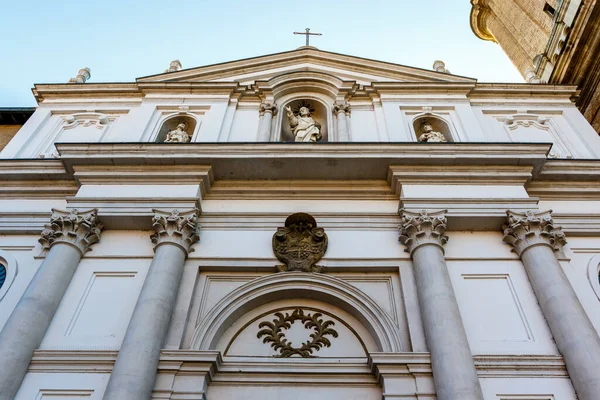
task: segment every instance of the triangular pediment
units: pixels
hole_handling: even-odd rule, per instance
[[[344,81],[353,81],[360,85],[366,85],[376,82],[397,82],[464,83],[475,82],[475,79],[412,67],[319,50],[313,47],[302,47],[292,51],[193,68],[138,78],[137,82],[236,82],[242,85],[250,85],[258,81],[267,81],[282,75],[305,72],[330,75]]]

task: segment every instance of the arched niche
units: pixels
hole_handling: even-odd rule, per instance
[[[368,348],[368,352],[402,352],[403,348],[397,326],[389,315],[371,298],[350,284],[340,279],[329,275],[298,272],[289,272],[267,275],[253,280],[232,291],[215,305],[198,323],[190,344],[192,350],[215,350],[226,334],[231,335],[231,328],[238,320],[269,303],[291,300],[298,304],[305,299],[327,304],[342,310],[356,320],[364,328],[375,348]]]
[[[279,115],[279,141],[284,142],[295,142],[295,137],[290,126],[287,116],[286,108],[289,106],[296,116],[301,106],[309,108],[311,117],[320,125],[321,138],[318,142],[329,142],[329,126],[331,122],[331,113],[323,102],[315,98],[307,97],[300,97],[288,101],[282,104]]]
[[[413,131],[415,135],[415,140],[418,141],[420,136],[423,132],[423,125],[427,123],[432,127],[433,131],[442,133],[444,136],[447,142],[452,142],[454,141],[452,133],[449,124],[443,119],[434,115],[427,114],[418,116],[413,120]]]
[[[187,123],[187,132],[190,136],[190,139],[193,139],[195,132],[197,124],[197,120],[193,117],[189,115],[174,115],[166,118],[162,123],[159,130],[155,140],[157,143],[161,143],[165,141],[168,132],[174,129],[181,123]]]

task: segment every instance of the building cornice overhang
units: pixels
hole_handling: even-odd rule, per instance
[[[438,143],[434,144],[412,143],[327,143],[321,144],[287,143],[200,143],[178,144],[142,143],[57,143],[62,163],[70,174],[81,165],[212,165],[214,180],[227,179],[324,179],[340,180],[367,179],[387,179],[389,165],[430,165],[434,166],[457,165],[530,165],[534,171],[539,171],[545,162],[551,145],[542,143]],[[304,168],[309,163],[312,168]]]
[[[374,82],[368,86],[358,85],[353,81],[345,81],[333,76],[315,72],[305,71],[284,74],[267,81],[258,81],[253,85],[247,86],[234,82],[154,82],[120,83],[70,84],[36,84],[33,91],[37,101],[42,102],[46,100],[60,102],[84,99],[101,99],[111,101],[133,100],[139,103],[145,97],[178,96],[203,96],[212,98],[249,97],[264,97],[279,90],[284,90],[288,86],[317,84],[324,85],[328,92],[343,94],[350,97],[371,96],[401,96],[428,95],[465,96],[472,100],[489,99],[502,99],[503,101],[515,99],[537,99],[543,101],[553,100],[561,103],[571,103],[581,94],[575,85],[554,85],[507,83],[445,82]]]
[[[446,74],[430,70],[413,67],[382,61],[341,54],[304,46],[294,50],[267,55],[181,70],[174,72],[157,74],[138,78],[137,82],[164,81],[208,80],[221,79],[241,73],[248,73],[257,72],[277,66],[299,64],[309,62],[316,62],[321,65],[332,66],[342,66],[351,71],[362,72],[402,79],[413,76],[417,82],[426,79],[434,81],[456,81],[472,82],[477,80],[472,78],[455,75]]]
[[[487,4],[487,0],[471,0],[472,9],[470,15],[470,25],[473,32],[476,36],[483,40],[496,42],[495,38],[492,33],[488,30],[487,25],[487,19],[492,12]]]
[[[580,92],[575,85],[530,84],[527,83],[477,83],[469,94],[469,98],[528,98],[541,97],[551,99],[564,99],[571,100],[577,97]]]
[[[62,84],[35,84],[32,92],[38,104],[49,99],[72,99],[101,98],[121,99],[126,98],[130,99],[143,97],[143,94],[136,83],[88,83],[82,84],[68,83]]]

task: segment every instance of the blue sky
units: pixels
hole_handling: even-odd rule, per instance
[[[481,82],[523,82],[522,78],[498,45],[477,39],[469,27],[470,4],[468,0],[307,0],[296,2],[268,0],[257,1],[219,0],[169,1],[161,0],[129,1],[125,0],[85,1],[57,0],[7,1],[0,14],[0,47],[2,51],[0,66],[0,107],[35,106],[35,101],[30,90],[34,83],[65,83],[83,67],[90,67],[92,76],[90,82],[122,82],[164,71],[172,59],[180,59],[185,68],[292,50],[304,44],[304,37],[291,34],[307,27],[324,35],[312,40],[311,44],[324,50],[430,69],[435,59],[442,59],[451,73],[476,78]]]

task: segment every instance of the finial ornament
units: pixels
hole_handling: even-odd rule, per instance
[[[91,78],[91,71],[90,69],[86,67],[87,68],[80,69],[77,76],[69,80],[68,83],[84,83]]]
[[[50,218],[50,222],[46,224],[39,240],[45,250],[49,250],[54,244],[61,243],[70,245],[78,249],[82,256],[89,250],[91,245],[99,241],[103,226],[99,221],[97,215],[97,209],[81,211],[74,209],[70,211],[63,211],[52,208],[52,214]]]
[[[182,69],[182,65],[180,61],[180,60],[177,59],[172,61],[171,62],[168,69],[164,71],[166,72],[165,73],[180,71]]]
[[[424,210],[417,213],[401,209],[399,212],[401,216],[400,236],[399,237],[400,242],[408,248],[405,250],[411,254],[419,247],[423,245],[432,244],[439,246],[442,250],[448,239],[444,234],[446,230],[447,224],[446,214],[447,210],[429,213]]]
[[[545,245],[549,246],[556,252],[561,252],[563,247],[566,243],[566,238],[560,227],[554,226],[551,214],[552,210],[536,213],[530,210],[520,213],[507,210],[507,223],[502,227],[504,235],[503,240],[512,246],[512,251],[516,253],[520,256],[524,251],[533,246],[540,245]]]
[[[199,240],[198,211],[197,209],[185,212],[179,212],[178,210],[164,211],[154,209],[153,226],[156,232],[151,235],[152,244],[155,244],[155,249],[161,245],[166,243],[176,245],[180,247],[185,252],[186,256],[192,251],[191,246]]]
[[[291,271],[297,270],[307,272],[322,272],[322,267],[315,264],[324,256],[328,243],[328,238],[323,228],[318,228],[316,221],[311,215],[304,213],[296,213],[291,215],[286,219],[284,227],[279,227],[273,236],[272,241],[273,251],[278,259],[285,264],[277,267],[280,272]]]

